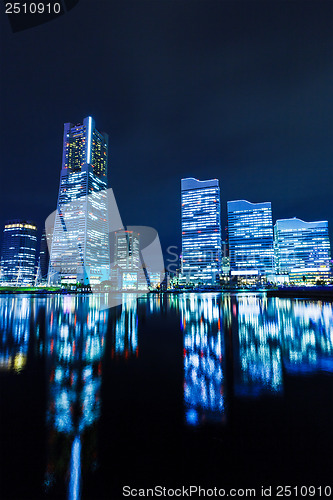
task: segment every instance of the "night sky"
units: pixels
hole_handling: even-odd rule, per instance
[[[62,156],[63,122],[80,123],[85,116],[93,115],[98,129],[109,133],[109,187],[113,187],[124,224],[152,226],[158,230],[164,248],[168,245],[180,245],[180,181],[181,177],[216,178],[220,180],[223,225],[226,225],[226,200],[246,199],[252,202],[272,201],[273,220],[296,216],[308,221],[328,219],[333,234],[332,186],[333,182],[333,1],[234,1],[159,0],[143,1],[81,0],[77,6],[60,18],[31,29],[13,34],[3,8],[0,15],[1,29],[1,175],[0,214],[1,229],[7,219],[18,217],[35,220],[41,228],[45,219],[56,207]]]

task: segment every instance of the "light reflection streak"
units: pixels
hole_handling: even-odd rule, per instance
[[[333,373],[333,304],[319,301],[267,298],[263,295],[230,295],[185,293],[177,296],[151,294],[146,297],[146,315],[162,317],[171,309],[179,310],[183,341],[184,393],[185,421],[190,427],[212,422],[226,423],[230,399],[230,371],[226,371],[226,364],[231,362],[233,393],[235,398],[250,398],[282,396],[286,377],[324,372]],[[0,297],[0,362],[3,369],[21,373],[29,367],[29,356],[46,355],[48,362],[47,373],[49,388],[47,407],[48,439],[48,458],[45,485],[48,491],[58,482],[69,480],[67,492],[70,498],[80,498],[80,474],[95,468],[98,463],[96,447],[97,425],[101,410],[100,397],[103,361],[107,335],[111,341],[111,351],[106,356],[127,358],[138,355],[138,309],[136,295],[125,294],[122,305],[110,310],[101,307],[105,298],[103,294],[88,296],[64,296],[30,297],[18,295]],[[231,342],[233,349],[229,352],[227,340]]]
[[[35,345],[39,338],[40,325],[37,316],[37,312],[43,305],[43,299],[39,298],[32,299],[24,295],[9,295],[0,297],[0,370],[7,370],[14,371],[18,374],[22,372],[26,366],[28,358],[29,342]],[[34,335],[29,335],[32,328]],[[41,344],[38,348],[43,348]]]
[[[100,415],[100,395],[102,368],[102,359],[104,352],[107,321],[109,310],[101,308],[98,302],[102,297],[88,296],[84,297],[74,296],[56,297],[48,297],[46,319],[48,325],[47,352],[49,363],[49,398],[47,416],[47,420],[50,432],[48,465],[45,480],[45,485],[48,489],[67,475],[67,469],[69,476],[68,496],[71,500],[80,498],[80,472],[83,462],[85,471],[95,467],[97,462],[96,441],[96,424]],[[62,458],[58,456],[57,450],[61,442]],[[71,456],[70,463],[66,463],[66,456]],[[85,437],[82,442],[83,432]]]
[[[297,374],[303,374],[324,371],[333,372],[333,316],[332,305],[302,300],[295,300],[275,298],[270,299],[260,296],[236,296],[237,311],[239,352],[236,362],[239,368],[236,372],[236,391],[239,395],[254,396],[266,393],[283,391],[283,371],[286,375]]]
[[[81,468],[80,458],[81,450],[81,441],[79,436],[76,436],[73,442],[72,446],[70,464],[70,476],[69,487],[68,500],[78,500],[80,497],[80,490]]]
[[[180,298],[181,324],[183,329],[184,347],[184,388],[185,418],[188,425],[197,425],[206,421],[221,421],[225,411],[223,362],[224,352],[224,345],[222,336],[220,312],[217,298],[208,294],[200,298],[194,294],[185,294]]]
[[[134,355],[138,356],[138,328],[137,305],[137,297],[133,294],[123,294],[123,298],[122,305],[118,307],[121,309],[120,315],[116,318],[115,329],[114,347],[112,351],[112,356],[123,356],[127,359],[130,355]]]
[[[224,396],[226,382],[224,365],[225,355],[225,335],[230,329],[233,346],[232,362],[234,375],[233,392],[236,397],[255,397],[283,394],[284,376],[304,375],[308,373],[325,372],[333,373],[333,311],[332,304],[318,301],[296,300],[273,298],[268,299],[263,295],[238,294],[234,296],[226,295],[188,293],[179,297],[181,315],[180,322],[184,340],[184,399],[186,420],[189,425],[193,425],[221,417],[226,408]]]
[[[235,390],[236,394],[246,396],[257,396],[264,393],[277,392],[281,392],[283,387],[282,378],[282,371],[280,337],[280,331],[275,311],[268,308],[266,299],[262,300],[255,296],[243,296],[237,297],[238,317],[238,331],[239,351],[238,364],[236,359],[235,366],[239,365],[239,370],[236,369],[236,383]]]

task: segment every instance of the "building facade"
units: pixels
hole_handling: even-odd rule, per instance
[[[107,173],[108,151],[108,135],[97,130],[92,117],[86,117],[81,124],[75,125],[68,123],[64,125],[63,148],[63,155],[57,209],[55,217],[48,274],[48,280],[50,284],[71,284],[75,283],[90,284],[97,284],[109,279],[110,271],[109,239],[107,201]]]
[[[186,178],[181,180],[181,205],[182,227],[182,266],[181,271],[183,277],[187,283],[200,284],[215,284],[219,276],[221,269],[221,229],[220,206],[220,194],[219,183],[217,179],[206,180],[202,181],[192,178]]]
[[[37,274],[37,285],[47,284],[48,277],[49,259],[49,252],[47,242],[47,237],[45,229],[44,229],[41,237],[39,255],[38,259]],[[48,236],[52,238],[52,234]]]
[[[139,285],[141,264],[140,257],[140,250],[139,233],[129,230],[121,230],[115,232],[115,266],[113,274],[113,280],[116,280],[116,289],[123,290],[137,290]]]
[[[317,279],[327,279],[330,271],[330,257],[331,257],[328,225],[328,221],[306,222],[295,217],[294,218],[277,220],[274,229],[274,240],[275,266],[277,274],[289,274],[291,281],[305,281]]]
[[[16,219],[7,222],[4,227],[1,264],[1,283],[15,286],[34,285],[36,274],[36,259],[37,237],[37,227],[34,222]]]
[[[258,277],[267,275],[273,273],[273,259],[274,255],[273,246],[273,230],[271,202],[254,203],[244,200],[238,200],[227,202],[228,222],[228,231],[229,253],[231,276],[240,277]]]

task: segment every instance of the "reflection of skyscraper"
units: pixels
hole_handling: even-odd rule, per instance
[[[137,297],[133,294],[124,294],[123,301],[119,308],[121,308],[120,314],[116,319],[114,330],[114,339],[112,347],[111,357],[123,357],[126,359],[130,356],[138,356],[138,327],[137,304]]]
[[[54,226],[49,269],[49,283],[74,283],[78,282],[96,284],[109,278],[108,218],[107,213],[107,199],[106,195],[107,177],[108,135],[96,130],[93,117],[86,117],[82,124],[74,125],[67,122],[64,127],[62,168],[61,173],[57,209]]]
[[[257,397],[263,395],[283,393],[283,374],[327,371],[332,372],[333,339],[330,333],[333,325],[333,313],[331,304],[326,304],[275,298],[268,300],[264,297],[256,296],[238,296],[236,300],[237,304],[237,312],[238,334],[234,339],[235,353],[235,392],[236,396]]]
[[[280,273],[300,274],[313,273],[317,276],[328,275],[329,271],[330,253],[330,245],[327,221],[311,222],[305,222],[296,218],[277,220],[274,229],[274,234],[276,269]]]
[[[22,220],[13,220],[7,222],[4,229],[2,251],[2,282],[13,285],[30,285],[34,284],[36,271],[35,267],[37,238],[37,227],[35,223]]]
[[[100,397],[102,366],[102,358],[104,351],[108,312],[100,309],[102,298],[89,296],[84,298],[66,296],[62,297],[49,297],[47,307],[48,336],[46,345],[49,365],[49,396],[47,412],[47,420],[49,428],[49,440],[48,461],[45,484],[47,490],[54,488],[68,477],[68,498],[80,498],[81,478],[80,479],[81,468],[85,471],[94,469],[97,464],[96,440],[97,424],[100,414]]]
[[[283,331],[282,342],[283,363],[287,373],[331,372],[333,372],[333,313],[332,304],[319,302],[297,301],[293,302],[292,307],[292,312],[290,315],[290,301],[276,298],[273,302],[276,308],[275,315],[279,309],[280,327]]]
[[[236,298],[238,309],[237,313],[238,323],[238,346],[239,352],[235,359],[235,392],[237,396],[257,397],[265,393],[274,393],[281,392],[283,387],[282,374],[281,338],[279,324],[278,311],[272,306],[273,300],[268,305],[266,300],[255,296],[240,296]]]
[[[0,330],[2,333],[0,337],[0,369],[16,370],[18,373],[24,368],[27,362],[28,350],[28,346],[30,335],[30,326],[32,322],[32,318],[33,310],[31,300],[19,294],[17,295],[2,296],[0,303]]]
[[[252,203],[245,200],[227,202],[228,218],[229,251],[231,275],[238,276],[254,276],[273,272],[273,230],[271,204],[270,202],[256,203]]]
[[[181,310],[181,321],[184,339],[184,399],[186,410],[186,420],[188,424],[194,425],[208,421],[220,421],[225,412],[223,363],[224,353],[223,331],[222,333],[220,314],[217,298],[212,296],[200,297],[192,295],[183,297],[180,304]]]
[[[219,183],[217,179],[202,181],[192,178],[181,179],[182,228],[182,273],[186,276],[186,280],[190,282],[196,283],[200,282],[210,284],[215,283],[217,275],[220,273],[221,255],[221,234],[220,211],[220,194]]]

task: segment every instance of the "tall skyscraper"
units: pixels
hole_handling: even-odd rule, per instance
[[[270,202],[257,203],[252,203],[245,200],[227,201],[230,268],[232,276],[251,276],[253,277],[273,273],[273,230],[271,204]]]
[[[16,219],[6,222],[3,234],[2,257],[1,262],[2,274],[1,279],[2,283],[12,285],[33,285],[35,280],[36,270],[37,225],[34,222]]]
[[[181,179],[182,230],[182,274],[186,277],[186,281],[196,284],[200,283],[207,284],[214,284],[220,272],[221,264],[221,231],[220,208],[220,192],[218,179],[214,179],[202,181],[192,178]]]
[[[75,125],[68,123],[64,125],[63,148],[63,156],[56,216],[55,217],[48,276],[49,283],[53,284],[68,283],[97,284],[109,278],[110,265],[108,231],[107,192],[108,135],[96,129],[94,120],[89,115],[81,124]]]
[[[301,274],[302,277],[308,273],[316,274],[319,278],[321,274],[326,275],[330,269],[330,245],[328,227],[328,221],[306,222],[295,217],[294,218],[277,220],[274,229],[274,240],[275,260],[276,272],[294,275]]]

